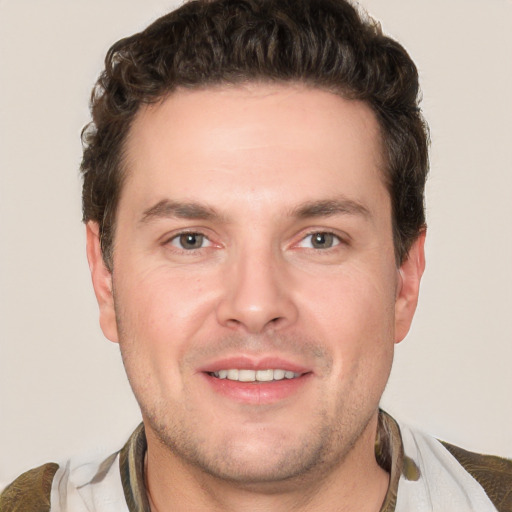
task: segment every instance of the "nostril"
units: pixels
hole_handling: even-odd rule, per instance
[[[284,319],[283,317],[279,316],[280,317],[276,317],[269,320],[264,327],[272,329],[276,329],[280,327]]]

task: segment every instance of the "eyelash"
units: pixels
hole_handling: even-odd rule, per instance
[[[346,239],[331,231],[323,230],[314,230],[304,235],[295,246],[296,247],[312,250],[325,252],[336,249],[335,248],[343,244],[347,244]],[[207,235],[198,231],[182,231],[167,239],[164,245],[170,245],[177,250],[181,251],[184,253],[192,253],[213,246],[212,242]],[[333,244],[329,247],[314,247],[314,240],[310,241],[312,246],[308,246],[302,245],[309,239],[316,235],[325,238]],[[188,248],[183,247],[183,238],[188,236],[193,237],[201,237],[201,246]],[[208,245],[202,245],[206,241]]]
[[[297,246],[315,250],[327,251],[331,249],[335,249],[338,245],[346,244],[346,241],[342,237],[331,231],[321,230],[314,230],[316,231],[311,231],[304,236],[297,245]],[[325,239],[330,240],[334,244],[329,247],[324,248],[316,247],[304,247],[302,244],[309,238],[321,235]],[[313,238],[312,240],[312,246],[314,243]]]
[[[166,245],[170,245],[179,250],[187,253],[202,249],[204,249],[213,245],[210,239],[204,234],[200,232],[196,231],[185,231],[177,234],[168,239],[165,243]],[[197,238],[201,236],[202,241],[206,241],[208,245],[199,247],[185,248],[181,243],[183,238],[188,236]]]

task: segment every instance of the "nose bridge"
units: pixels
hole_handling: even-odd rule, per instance
[[[218,306],[218,318],[221,323],[232,328],[243,329],[252,333],[258,333],[270,327],[277,328],[293,322],[296,316],[296,310],[286,285],[286,274],[285,263],[278,251],[268,242],[263,242],[247,244],[239,248],[230,260],[230,264],[225,276],[225,291]]]

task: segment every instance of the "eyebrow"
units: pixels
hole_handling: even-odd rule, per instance
[[[343,214],[354,215],[370,218],[371,214],[369,209],[361,203],[350,199],[343,198],[341,199],[337,199],[313,201],[302,204],[292,210],[291,215],[300,218],[326,217]]]
[[[209,206],[194,202],[182,202],[163,199],[143,212],[140,222],[144,224],[148,223],[153,220],[163,218],[177,218],[193,220],[204,220],[208,221],[225,219],[222,215],[213,208]],[[309,218],[322,217],[326,217],[345,214],[352,215],[358,215],[367,218],[371,217],[370,210],[361,203],[353,200],[343,198],[341,199],[336,199],[312,201],[301,204],[291,210],[288,214],[292,217],[304,219]]]
[[[178,218],[196,220],[211,220],[221,218],[220,214],[214,209],[208,206],[193,202],[178,202],[165,199],[160,201],[153,206],[145,210],[141,218],[141,223],[147,223],[154,219],[163,218]]]

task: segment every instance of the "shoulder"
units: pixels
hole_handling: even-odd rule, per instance
[[[400,463],[400,484],[398,488],[398,496],[401,508],[397,506],[397,511],[422,510],[477,510],[481,512],[512,512],[512,461],[501,457],[474,453],[441,441],[407,424],[398,424],[400,443],[402,450],[402,459]],[[423,503],[423,508],[417,506]]]
[[[60,466],[55,463],[48,463],[30,470],[21,475],[3,490],[0,496],[0,512],[50,512],[50,497],[53,479]]]
[[[484,455],[471,452],[445,442],[441,443],[457,460],[461,465],[482,487],[499,512],[512,512],[512,460],[490,455]]]

